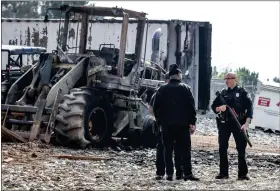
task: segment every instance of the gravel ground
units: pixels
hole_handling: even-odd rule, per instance
[[[111,149],[98,150],[94,149],[80,150],[75,150],[38,143],[27,144],[13,143],[2,143],[2,190],[105,190],[142,190],[146,189],[151,190],[214,189],[230,190],[234,189],[251,190],[272,189],[279,190],[280,186],[280,157],[279,153],[248,152],[247,158],[251,180],[247,181],[237,181],[237,156],[235,150],[229,150],[230,172],[230,179],[226,180],[215,180],[214,177],[218,172],[218,156],[217,147],[209,148],[203,148],[194,144],[192,152],[192,161],[194,174],[201,178],[201,182],[194,182],[179,180],[175,180],[171,182],[164,180],[158,181],[154,179],[155,171],[155,149],[145,149],[129,151],[123,151],[117,152]],[[251,138],[255,144],[266,145],[271,144],[270,148],[279,148],[279,135],[266,133],[259,130],[250,130]],[[204,117],[199,116],[196,135],[216,135],[215,121],[208,116]],[[98,161],[88,160],[78,160],[60,159],[53,156],[58,154],[85,155],[111,158],[108,160],[102,160]]]

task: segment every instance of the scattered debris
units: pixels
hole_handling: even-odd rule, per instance
[[[155,180],[155,163],[156,149],[142,149],[134,148],[129,152],[124,149],[117,153],[111,149],[93,149],[77,150],[49,145],[43,148],[43,143],[36,142],[36,147],[30,149],[29,144],[23,143],[2,143],[2,190],[99,190],[182,190],[188,188],[188,190],[214,189],[217,190],[249,190],[253,189],[266,190],[279,190],[280,168],[280,153],[275,152],[271,153],[256,149],[257,145],[261,145],[264,148],[279,148],[279,135],[264,133],[258,130],[254,130],[250,134],[256,150],[252,150],[248,149],[247,156],[249,171],[250,181],[242,182],[236,180],[238,171],[237,167],[238,157],[235,147],[229,148],[229,168],[230,178],[227,180],[215,180],[215,176],[219,170],[219,156],[217,142],[217,135],[209,136],[207,132],[216,129],[214,119],[208,119],[199,115],[197,132],[192,137],[192,157],[193,173],[201,179],[202,181],[194,183],[190,181],[176,180],[169,182],[164,179],[159,181]],[[86,157],[103,158],[98,162],[93,162]],[[71,160],[60,160],[66,156],[70,156]],[[105,160],[110,157],[114,160]],[[209,142],[209,146],[204,145]]]
[[[13,141],[19,141],[25,143],[28,141],[26,140],[12,131],[11,131],[5,127],[3,126],[1,126],[2,137],[3,136],[4,136],[9,139]]]
[[[4,159],[3,162],[4,163],[8,163],[14,160],[13,158],[6,158],[8,159]]]
[[[36,153],[32,153],[31,157],[33,158],[37,158],[38,157]]]
[[[61,159],[61,158],[65,159],[76,160],[92,160],[96,161],[103,160],[109,160],[112,158],[107,158],[92,156],[82,156],[66,155],[52,155],[52,157],[56,157]]]

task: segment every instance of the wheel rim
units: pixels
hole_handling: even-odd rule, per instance
[[[94,142],[98,142],[102,141],[105,136],[107,132],[107,118],[104,110],[103,109],[98,107],[99,108],[94,108],[91,112],[89,116],[88,125],[89,134]]]

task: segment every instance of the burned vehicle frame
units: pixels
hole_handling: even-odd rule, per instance
[[[147,106],[141,98],[144,92],[139,89],[155,89],[165,82],[153,79],[151,70],[159,71],[151,66],[147,67],[142,56],[142,51],[144,40],[144,30],[147,23],[146,13],[138,12],[120,8],[92,7],[64,5],[53,10],[60,10],[64,15],[64,23],[63,38],[57,42],[57,49],[51,53],[41,54],[39,63],[32,67],[11,86],[4,104],[1,109],[6,116],[4,125],[16,134],[33,141],[38,138],[48,143],[52,135],[61,146],[84,148],[90,145],[102,146],[110,143],[112,136],[127,137],[139,135],[143,130],[142,120],[147,113]],[[89,17],[94,16],[102,16],[119,17],[123,18],[119,48],[115,48],[113,44],[105,43],[100,45],[98,50],[90,50],[86,48],[88,32]],[[79,48],[79,53],[68,53],[67,37],[70,17],[73,13],[80,14],[81,27]],[[129,18],[138,20],[134,53],[126,53],[126,42]],[[46,23],[48,19],[46,15],[45,19]]]
[[[13,45],[2,45],[1,48],[2,59],[1,66],[1,102],[3,103],[5,100],[7,92],[12,84],[25,72],[34,64],[38,61],[36,60],[32,61],[32,63],[29,63],[27,59],[28,56],[32,56],[32,59],[34,55],[38,56],[42,53],[47,52],[46,48],[42,47],[21,46]]]

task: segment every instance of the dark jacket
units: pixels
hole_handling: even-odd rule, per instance
[[[197,119],[196,117],[196,113],[194,99],[190,87],[178,80],[172,79],[168,83],[160,87],[156,93],[154,100],[153,109],[155,116],[157,120],[163,128],[169,126],[189,126],[190,123],[194,125]]]
[[[250,96],[248,92],[244,88],[239,86],[235,86],[233,89],[227,88],[226,88],[221,91],[221,94],[225,100],[225,101],[229,106],[235,110],[237,114],[242,115],[243,115],[247,118],[253,118],[253,110],[252,101]],[[213,112],[217,114],[216,109],[216,107],[218,107],[222,105],[222,104],[219,98],[217,96],[213,102],[211,106]]]
[[[159,88],[158,87],[155,91],[155,92],[152,96],[149,103],[150,106],[153,107],[156,93],[157,92]]]

